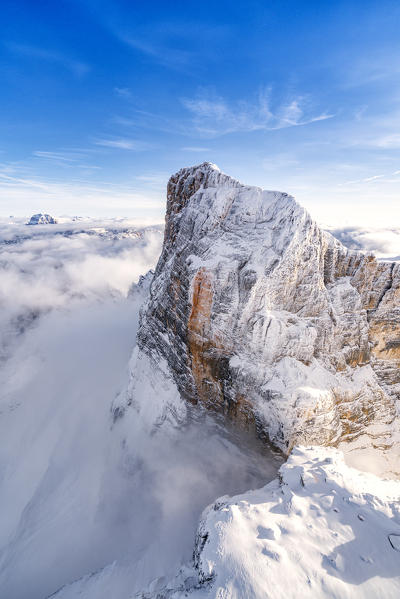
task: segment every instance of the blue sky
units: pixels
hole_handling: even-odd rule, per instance
[[[247,183],[292,193],[321,222],[329,224],[379,224],[400,226],[400,1],[269,1],[225,2],[88,0],[12,2],[3,0],[0,27],[0,214],[24,215],[41,210],[58,214],[121,215],[157,221],[163,220],[167,178],[179,168],[208,160],[217,163],[221,169]]]

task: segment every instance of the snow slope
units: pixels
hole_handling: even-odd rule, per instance
[[[373,475],[362,473],[345,465],[342,454],[336,450],[318,447],[294,449],[287,461],[280,469],[280,478],[261,489],[231,498],[222,497],[204,512],[198,531],[192,568],[183,569],[174,580],[138,597],[148,598],[237,599],[378,599],[397,599],[400,595],[400,481],[381,480]]]

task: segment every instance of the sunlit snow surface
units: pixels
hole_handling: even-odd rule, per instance
[[[171,577],[191,556],[198,519],[204,507],[221,494],[242,492],[259,486],[274,477],[281,460],[250,437],[226,432],[209,416],[194,411],[184,427],[150,435],[134,420],[112,422],[111,405],[128,383],[128,364],[137,328],[140,296],[126,297],[132,282],[154,265],[161,247],[162,229],[137,230],[125,222],[92,223],[87,221],[30,227],[19,224],[3,225],[0,249],[2,355],[0,377],[1,392],[0,421],[0,596],[9,599],[42,599],[67,584],[100,570],[103,578],[102,589],[86,588],[84,596],[129,598],[134,591],[148,586],[153,578]],[[138,397],[137,401],[146,403],[149,397]]]
[[[182,570],[175,579],[160,587],[160,593],[145,594],[145,598],[194,599],[247,598],[278,599],[397,599],[400,595],[400,481],[384,480],[348,467],[344,462],[342,453],[334,448],[320,447],[296,447],[280,470],[280,477],[259,490],[228,498],[222,498],[204,512],[199,528],[194,570]]]

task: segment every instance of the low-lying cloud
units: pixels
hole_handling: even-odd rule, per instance
[[[138,294],[127,294],[131,283],[155,263],[161,244],[161,230],[143,230],[137,238],[132,230],[111,231],[109,226],[69,234],[50,224],[41,228],[32,227],[3,231],[0,277],[5,281],[1,298],[3,322],[14,323],[14,330],[9,329],[7,355],[0,365],[0,514],[0,596],[9,599],[25,599],[28,588],[30,599],[43,599],[65,585],[59,597],[77,597],[83,584],[86,599],[129,598],[156,578],[175,574],[183,561],[190,560],[198,518],[203,508],[222,494],[238,492],[261,485],[274,477],[280,460],[265,453],[253,439],[227,432],[209,416],[195,411],[184,427],[149,435],[134,414],[113,424],[112,403],[128,384],[128,362],[135,341],[140,303]],[[39,315],[23,330],[16,329],[16,321],[35,311]],[[146,403],[148,396],[135,397],[135,402]]]
[[[329,232],[342,242],[348,248],[367,252],[371,252],[376,255],[379,259],[400,261],[400,228],[374,228],[351,226],[341,228],[328,228]]]
[[[126,297],[130,286],[145,272],[154,265],[160,252],[162,240],[162,229],[156,227],[138,230],[123,222],[79,222],[35,227],[17,224],[0,226],[0,332],[0,346],[4,354],[7,343],[31,321],[52,309],[70,309],[80,303],[100,301],[111,297],[116,299]]]

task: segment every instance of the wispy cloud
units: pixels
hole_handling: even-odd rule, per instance
[[[270,131],[301,126],[333,118],[336,115],[325,112],[316,114],[312,109],[312,102],[304,96],[299,96],[272,108],[272,103],[269,90],[259,94],[253,102],[245,100],[232,103],[222,97],[203,94],[193,98],[181,98],[181,102],[187,111],[187,115],[181,115],[179,119],[139,109],[132,107],[129,117],[113,116],[113,123],[126,127],[138,127],[142,129],[156,130],[160,132],[177,134],[187,137],[191,137],[195,142],[195,137],[206,138],[213,138],[232,133],[241,132]],[[196,152],[210,151],[209,146],[204,146],[200,143],[181,147],[181,151]]]
[[[40,59],[48,62],[62,65],[65,68],[78,77],[84,76],[90,69],[89,65],[57,51],[50,50],[31,45],[14,43],[15,42],[7,42],[6,47],[11,51],[29,58]]]
[[[88,172],[101,169],[101,167],[97,165],[89,164],[85,161],[89,158],[85,153],[73,151],[70,152],[46,151],[37,150],[33,152],[33,158],[50,162],[58,166],[65,168],[69,168],[82,169]]]
[[[168,180],[169,176],[168,173],[158,173],[139,175],[134,178],[137,180],[142,181],[146,183],[164,183]]]
[[[4,172],[0,172],[0,187],[14,186],[23,187],[29,187],[33,189],[39,189],[45,191],[49,190],[49,185],[38,180],[21,177],[16,177],[9,175]]]
[[[368,109],[368,106],[366,105],[362,105],[357,108],[354,113],[354,117],[356,121],[361,121],[363,118]]]
[[[128,99],[132,97],[132,93],[130,89],[126,87],[121,88],[119,87],[115,87],[114,90],[115,94],[120,97],[123,98]]]
[[[153,145],[149,143],[137,140],[130,139],[124,138],[117,138],[113,139],[97,139],[94,143],[99,146],[107,147],[116,149],[138,151],[142,151],[152,149]]]
[[[194,72],[206,69],[205,62],[210,58],[214,63],[217,50],[220,46],[225,44],[232,34],[231,28],[228,24],[202,22],[200,15],[196,15],[196,20],[186,20],[176,19],[172,21],[160,21],[152,20],[151,24],[139,26],[133,23],[129,24],[119,19],[115,20],[109,19],[105,24],[120,41],[142,55],[147,60],[169,69],[184,72],[189,76],[193,76]]]
[[[342,60],[338,66],[338,71],[341,75],[343,88],[352,88],[371,85],[375,86],[389,83],[389,85],[394,81],[398,80],[398,76],[400,72],[399,51],[397,47],[383,45],[378,49],[372,43],[370,48],[365,48],[361,55],[356,55],[350,60],[346,49],[346,60]]]
[[[280,152],[275,152],[270,156],[269,156],[262,161],[262,166],[264,170],[268,172],[282,170],[287,171],[288,168],[292,171],[301,167],[301,162],[297,156],[293,154],[288,152],[284,153]]]
[[[384,111],[369,110],[367,114],[362,114],[362,123],[357,125],[361,118],[355,118],[355,127],[348,124],[337,133],[337,141],[350,148],[362,148],[370,150],[376,150],[388,153],[400,149],[400,113],[398,105],[398,101],[399,93],[390,98]]]
[[[137,128],[157,131],[167,133],[177,133],[185,135],[187,132],[188,127],[183,116],[178,120],[166,114],[147,111],[132,106],[128,116],[114,115],[111,120],[112,123],[119,126]]]
[[[374,140],[373,141],[374,145],[379,148],[386,149],[400,149],[400,134],[391,134],[389,135],[385,135]]]
[[[362,181],[364,182],[368,182],[383,178],[385,175],[381,174],[383,175],[376,175],[369,177],[366,178]]]
[[[198,146],[189,146],[185,147],[182,147],[181,149],[182,151],[191,152],[206,152],[210,151],[210,148],[206,147]]]
[[[346,181],[346,182],[339,184],[339,186],[350,185],[362,183],[369,183],[374,182],[381,179],[389,179],[394,176],[396,176],[400,174],[400,170],[389,173],[387,173],[375,175],[364,178]]]
[[[34,151],[33,154],[36,157],[65,162],[76,162],[76,158],[73,158],[69,156],[67,156],[57,152],[43,151]]]
[[[255,103],[243,100],[233,105],[228,103],[224,98],[201,96],[193,99],[185,98],[181,100],[185,108],[192,114],[193,124],[198,133],[205,136],[214,137],[236,132],[268,131],[304,125],[332,118],[334,115],[327,112],[313,114],[308,105],[309,103],[303,96],[299,96],[279,106],[273,110],[271,106],[270,93],[269,90],[260,93]]]
[[[151,41],[123,35],[119,38],[131,47],[156,61],[163,66],[176,69],[180,69],[190,63],[192,59],[192,53],[188,51],[170,47],[160,42]]]
[[[140,175],[135,176],[135,180],[138,181],[140,186],[145,190],[149,189],[160,193],[162,198],[164,196],[167,183],[171,173],[164,171],[155,171],[153,172],[146,172]]]

